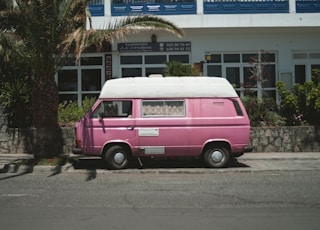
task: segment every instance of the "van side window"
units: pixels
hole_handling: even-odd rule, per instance
[[[99,105],[91,115],[91,118],[102,118],[109,117],[113,118],[118,117],[131,117],[132,113],[132,101],[120,101],[114,100],[116,101],[102,101]]]
[[[144,117],[165,116],[185,116],[185,102],[182,100],[143,100],[142,103],[142,116]]]
[[[243,116],[243,111],[242,111],[238,101],[233,99],[232,101],[234,105],[236,112],[238,116]]]

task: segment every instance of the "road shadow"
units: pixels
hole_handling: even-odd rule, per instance
[[[10,161],[9,161],[0,168],[0,174],[4,173],[7,176],[0,178],[0,180],[3,180],[21,176],[33,173],[35,169],[35,167],[38,167],[37,162],[36,160],[30,158],[26,159],[17,159]],[[51,173],[48,177],[51,177],[59,174],[62,173],[62,167],[67,163],[67,159],[66,159],[60,163],[59,164],[49,168]],[[47,166],[45,165],[39,165],[42,166]],[[10,175],[7,174],[12,174]]]
[[[139,170],[148,169],[182,169],[203,168],[207,168],[204,163],[200,160],[188,158],[170,159],[155,159],[145,158],[141,159],[142,163],[142,167],[137,159],[135,158],[131,160],[131,161],[128,167],[130,169],[141,169]],[[75,159],[68,159],[69,167],[74,167],[74,170],[86,170],[86,181],[94,180],[97,176],[97,170],[100,169],[104,170],[108,170],[104,161],[99,158],[79,158]],[[26,165],[19,164],[18,161],[14,161],[7,164],[1,169],[0,168],[0,173],[3,173],[7,176],[0,178],[0,181],[21,176],[28,174],[33,173],[35,165],[34,164]],[[232,159],[228,164],[227,168],[238,168],[251,167],[240,162],[236,159]],[[58,165],[52,169],[51,173],[48,177],[56,176],[62,172],[62,165]],[[9,172],[12,175],[8,175]]]
[[[3,168],[1,170],[0,168],[0,173],[4,173],[6,175],[5,177],[1,177],[0,180],[4,180],[21,176],[32,173],[34,169],[34,165],[22,165],[14,163],[10,162],[12,163],[5,164]],[[10,175],[7,174],[10,173]]]
[[[142,167],[137,159],[133,159],[127,168],[132,169],[160,169],[181,168],[207,168],[202,160],[194,159],[173,159],[175,160],[169,159],[155,159],[145,158],[141,159]],[[74,169],[83,169],[91,171],[98,169],[103,169],[108,170],[104,161],[100,159],[90,159],[87,158],[83,159],[78,159],[71,162]],[[238,168],[251,167],[240,162],[235,158],[230,161],[227,168]]]

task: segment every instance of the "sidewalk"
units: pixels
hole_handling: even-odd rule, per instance
[[[299,159],[303,160],[304,159],[308,160],[313,159],[320,159],[320,152],[275,152],[257,153],[253,152],[251,153],[245,153],[243,156],[239,157],[239,160],[274,160],[285,159],[290,160],[290,159],[294,160]]]

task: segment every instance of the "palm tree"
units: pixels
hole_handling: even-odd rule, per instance
[[[13,3],[15,2],[8,0],[0,0],[0,10],[3,10],[8,9],[13,7]]]
[[[92,27],[90,14],[87,9],[88,0],[16,0],[17,5],[14,9],[0,11],[0,30],[1,42],[5,43],[14,50],[14,45],[11,46],[13,38],[20,41],[21,46],[18,51],[22,58],[26,59],[31,67],[33,80],[32,99],[33,122],[37,131],[35,157],[41,157],[49,155],[55,155],[61,152],[61,143],[56,143],[59,136],[58,121],[58,90],[54,79],[54,75],[63,65],[63,59],[70,54],[75,55],[77,60],[85,49],[94,45],[98,48],[102,46],[105,42],[113,43],[115,41],[123,39],[129,35],[143,31],[158,30],[168,31],[178,36],[183,36],[183,31],[170,22],[159,17],[146,15],[141,15],[133,17],[127,17],[117,21],[111,21],[103,30],[97,30]]]

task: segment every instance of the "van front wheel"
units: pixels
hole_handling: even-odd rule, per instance
[[[104,157],[105,160],[109,169],[122,169],[126,168],[129,162],[129,156],[127,150],[123,147],[118,145],[114,145],[107,149],[107,150]]]
[[[204,160],[207,166],[213,168],[222,168],[226,166],[229,161],[230,158],[230,154],[228,150],[222,147],[212,147],[208,149],[207,149],[204,154]]]

